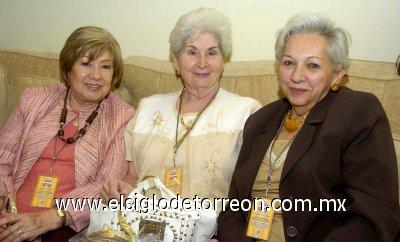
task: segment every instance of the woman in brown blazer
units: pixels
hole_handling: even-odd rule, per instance
[[[377,98],[371,94],[352,90],[338,85],[348,66],[348,37],[345,31],[337,27],[328,19],[319,15],[295,15],[279,33],[275,46],[280,88],[285,97],[266,106],[250,116],[246,123],[243,144],[232,179],[228,198],[241,200],[258,198],[269,199],[272,209],[262,212],[229,209],[221,214],[218,223],[218,241],[394,241],[400,229],[400,215],[396,158],[390,127],[385,113]],[[303,201],[306,206],[301,207],[299,201]],[[271,210],[275,213],[268,219]]]

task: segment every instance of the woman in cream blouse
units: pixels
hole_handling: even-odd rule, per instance
[[[178,21],[170,36],[170,49],[173,59],[174,67],[183,84],[182,90],[172,93],[155,95],[141,100],[135,116],[129,123],[125,134],[126,152],[126,159],[129,163],[129,175],[123,181],[111,180],[107,182],[102,191],[102,198],[119,197],[120,193],[125,194],[132,190],[132,185],[148,176],[156,176],[163,180],[168,187],[182,196],[192,198],[196,195],[203,198],[226,197],[232,174],[242,142],[242,132],[246,119],[262,106],[256,100],[231,93],[220,87],[220,79],[224,65],[224,58],[231,53],[231,32],[229,20],[218,11],[208,8],[201,8],[183,15]]]

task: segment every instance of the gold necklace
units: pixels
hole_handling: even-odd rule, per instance
[[[285,128],[288,132],[294,132],[296,131],[303,125],[308,113],[308,112],[299,116],[298,118],[292,119],[290,118],[292,113],[292,109],[290,109],[285,116],[284,120],[284,124]]]
[[[195,122],[196,122],[198,117],[205,108],[212,102],[215,97],[216,93],[207,103],[205,107],[201,111],[197,113],[193,119],[186,121],[185,122],[184,116],[182,110],[182,108],[180,108],[179,119],[180,122],[186,130],[187,130],[191,129],[191,125],[192,127]],[[217,92],[218,94],[218,90],[219,90],[218,88]],[[183,95],[183,91],[182,94]],[[183,98],[183,96],[181,97]],[[180,105],[182,105],[181,103]]]
[[[182,137],[178,139],[178,135],[179,123],[183,121],[183,119],[181,119],[182,115],[183,97],[183,93],[184,95],[185,88],[183,88],[181,93],[179,97],[179,107],[178,111],[176,127],[175,138],[175,144],[173,148],[174,152],[173,155],[174,167],[176,166],[175,161],[175,157],[176,159],[177,152],[180,146],[184,140],[188,135],[195,125],[201,115],[213,101],[218,93],[219,92],[219,88],[212,98],[200,112],[198,112],[196,116],[189,126],[184,125],[186,131],[182,136]]]
[[[186,123],[184,120],[183,114],[181,113],[180,117],[180,121],[182,125],[183,125],[186,130],[189,130],[193,124],[195,120],[196,119],[193,119],[189,121]]]

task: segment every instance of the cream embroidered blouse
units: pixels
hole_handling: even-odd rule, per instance
[[[192,198],[196,195],[203,198],[227,197],[229,187],[232,175],[242,143],[242,133],[245,122],[249,116],[261,107],[259,102],[251,98],[238,96],[221,88],[213,101],[202,114],[194,127],[177,152],[176,165],[183,167],[183,182],[182,197]],[[163,181],[166,169],[173,167],[172,157],[177,121],[177,112],[176,105],[180,92],[161,94],[142,99],[135,116],[129,123],[125,132],[126,160],[134,162],[134,166],[139,180],[147,176],[157,176]],[[197,114],[184,114],[184,121],[188,124]],[[185,129],[179,122],[178,137],[184,135]]]

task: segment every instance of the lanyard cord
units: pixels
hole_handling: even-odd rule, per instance
[[[176,127],[175,138],[175,144],[173,148],[173,159],[174,167],[176,167],[176,158],[178,150],[181,145],[185,139],[194,127],[198,120],[201,115],[205,110],[212,102],[215,98],[218,92],[219,92],[219,88],[213,97],[207,104],[196,116],[192,124],[187,128],[185,133],[183,134],[181,138],[178,139],[178,134],[180,115],[182,115],[182,111],[183,95],[185,88],[183,88],[181,93],[179,97],[179,105],[178,110]]]
[[[265,197],[267,197],[272,184],[272,176],[275,169],[277,168],[279,161],[284,153],[287,151],[297,135],[297,133],[289,140],[276,158],[272,162],[272,154],[275,143],[283,127],[284,121],[282,121],[279,128],[277,133],[272,141],[271,146],[270,144],[269,150],[268,159],[270,163],[270,167],[267,179],[267,185],[266,190]],[[282,119],[285,120],[285,117]]]
[[[53,171],[56,160],[58,160],[60,154],[64,149],[66,146],[70,144],[71,143],[65,142],[63,142],[62,146],[57,152],[57,146],[59,137],[56,134],[55,139],[55,141],[53,155],[51,160],[50,169],[50,176],[54,175],[53,174]],[[79,131],[78,130],[71,136],[75,136]],[[73,120],[70,121],[73,122]]]

